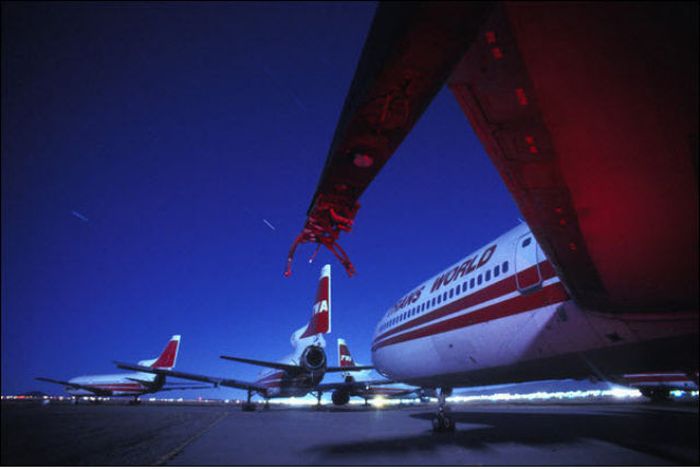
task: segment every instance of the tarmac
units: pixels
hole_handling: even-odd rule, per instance
[[[2,465],[70,466],[91,465],[172,465],[179,466],[252,465],[357,466],[368,465],[421,466],[459,465],[577,466],[584,465],[627,466],[660,465],[698,465],[698,403],[696,399],[693,403],[660,405],[642,403],[553,405],[529,404],[453,405],[451,411],[458,424],[455,433],[435,434],[431,428],[431,418],[435,411],[434,406],[420,405],[393,406],[381,409],[361,406],[312,408],[275,407],[246,413],[231,405],[91,405],[84,402],[78,405],[2,403]]]

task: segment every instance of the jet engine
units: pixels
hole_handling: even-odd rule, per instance
[[[301,355],[300,360],[300,364],[307,372],[315,372],[325,370],[327,361],[326,359],[326,355],[322,347],[312,345],[306,348]]]
[[[349,402],[350,398],[348,392],[340,390],[334,390],[331,396],[333,404],[337,406],[340,406],[345,405]]]

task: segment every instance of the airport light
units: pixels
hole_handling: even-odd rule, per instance
[[[374,407],[382,408],[383,407],[387,404],[387,401],[381,396],[376,396],[371,402]]]

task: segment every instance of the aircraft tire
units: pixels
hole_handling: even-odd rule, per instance
[[[450,432],[455,431],[455,424],[454,420],[451,416],[443,414],[438,414],[433,417],[432,421],[433,427],[433,431],[437,433]]]

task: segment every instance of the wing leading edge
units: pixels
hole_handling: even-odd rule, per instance
[[[204,382],[213,384],[217,387],[222,386],[255,391],[264,392],[265,388],[254,383],[233,379],[208,376],[172,370],[156,369],[150,367],[120,362],[115,362],[116,366],[121,369],[150,373],[162,376],[174,377],[196,381]]]

